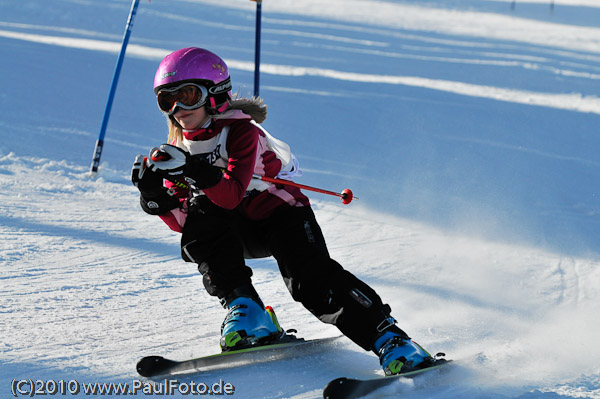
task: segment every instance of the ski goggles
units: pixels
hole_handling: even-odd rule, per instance
[[[159,109],[164,113],[170,116],[174,114],[177,107],[187,110],[197,109],[205,104],[208,97],[208,90],[203,86],[193,83],[185,83],[175,87],[161,89],[157,95],[157,101]]]

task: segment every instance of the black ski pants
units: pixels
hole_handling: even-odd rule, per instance
[[[268,219],[257,221],[249,220],[236,210],[224,210],[206,199],[189,213],[183,231],[181,244],[183,260],[197,263],[207,292],[226,303],[228,295],[243,287],[251,286],[252,271],[245,263],[245,258],[258,258],[272,255],[276,260],[285,283],[294,300],[299,302],[323,322],[333,324],[345,335],[366,350],[371,350],[374,342],[384,329],[393,329],[408,338],[404,332],[391,323],[390,309],[373,289],[346,270],[329,255],[323,235],[311,207],[279,207]]]

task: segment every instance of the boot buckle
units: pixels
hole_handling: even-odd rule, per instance
[[[397,320],[390,316],[389,316],[380,323],[379,324],[376,329],[380,333],[384,331],[388,328],[396,324],[397,322]]]

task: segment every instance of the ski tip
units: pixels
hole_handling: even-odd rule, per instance
[[[164,362],[164,358],[160,356],[148,356],[143,358],[137,363],[136,367],[137,371],[141,376],[148,377],[155,375],[155,373],[160,364]]]
[[[336,393],[340,391],[341,386],[343,386],[348,380],[348,378],[342,377],[333,380],[329,382],[323,391],[323,398],[326,399],[337,399],[335,398],[339,396]]]

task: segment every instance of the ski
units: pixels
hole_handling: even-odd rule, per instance
[[[325,345],[337,340],[340,336],[307,340],[291,335],[286,335],[283,339],[275,343],[224,352],[182,361],[171,360],[160,356],[151,356],[143,357],[137,364],[136,369],[141,376],[148,377],[163,375],[198,372],[235,367],[243,364],[267,362],[285,358],[302,356],[311,354]]]
[[[431,366],[413,371],[390,376],[386,376],[376,377],[368,379],[338,378],[328,383],[323,392],[323,399],[351,399],[361,397],[371,393],[377,389],[391,384],[401,378],[414,378],[430,371],[438,369],[452,362],[451,360],[441,359],[436,359]]]

